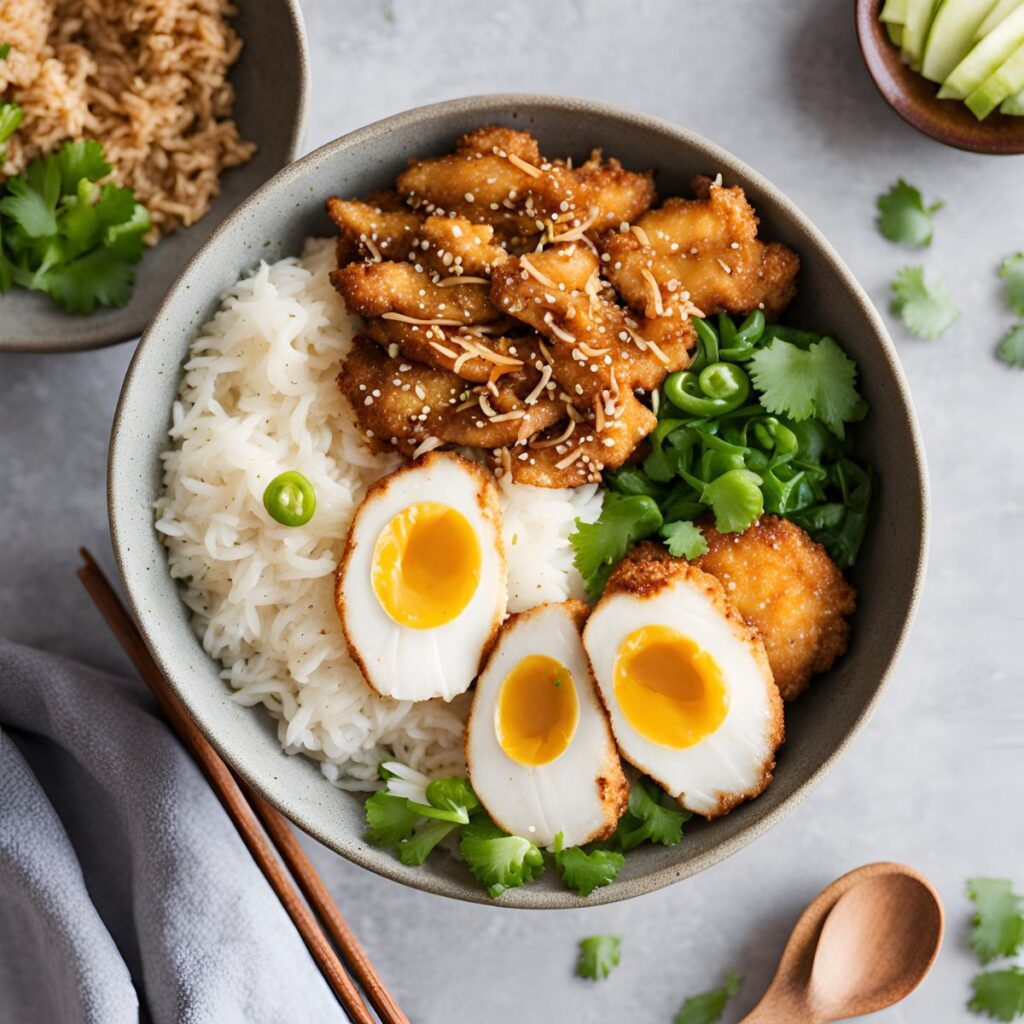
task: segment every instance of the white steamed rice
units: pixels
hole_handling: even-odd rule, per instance
[[[278,735],[284,750],[318,759],[326,777],[345,789],[371,789],[379,761],[390,756],[430,775],[463,769],[461,737],[468,701],[392,702],[373,693],[348,656],[333,598],[333,574],[351,518],[368,485],[398,464],[394,456],[371,453],[361,441],[334,380],[356,328],[327,279],[334,260],[331,241],[310,241],[302,258],[264,264],[226,293],[220,310],[193,341],[172,418],[171,447],[163,454],[165,491],[157,503],[157,527],[166,542],[172,575],[184,582],[182,592],[205,650],[223,665],[222,675],[242,705],[263,704],[278,720]],[[509,611],[582,594],[568,539],[576,518],[595,519],[602,500],[595,484],[573,490],[547,490],[500,481],[509,574]],[[308,476],[317,494],[317,513],[308,525],[286,528],[272,521],[262,508],[262,493],[272,477],[292,468]]]

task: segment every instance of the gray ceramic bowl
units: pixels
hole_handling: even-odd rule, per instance
[[[655,167],[661,194],[685,193],[692,174],[722,172],[726,181],[743,185],[762,219],[765,237],[785,241],[803,257],[801,284],[791,321],[834,333],[860,365],[862,387],[872,412],[859,429],[863,454],[877,468],[880,488],[870,531],[853,577],[861,595],[849,653],[786,713],[788,740],[781,752],[775,781],[764,795],[711,825],[694,821],[677,847],[640,849],[630,854],[619,880],[584,901],[564,890],[550,871],[535,884],[505,893],[499,904],[516,907],[570,907],[618,900],[654,890],[707,868],[758,837],[798,804],[836,761],[870,714],[906,635],[916,603],[925,561],[927,523],[926,470],[911,399],[891,341],[868,298],[822,235],[778,190],[738,160],[703,139],[668,123],[589,102],[538,96],[491,96],[456,101],[406,112],[337,139],[282,171],[220,226],[174,286],[143,338],[127,375],[114,426],[109,473],[109,502],[114,543],[127,594],[151,651],[204,733],[236,770],[295,823],[343,856],[371,870],[414,887],[467,900],[488,901],[461,864],[437,855],[424,868],[409,868],[365,842],[361,801],[328,785],[313,762],[282,754],[269,714],[235,704],[193,633],[153,525],[152,507],[160,486],[159,460],[188,343],[218,306],[218,295],[258,261],[298,253],[306,235],[333,233],[323,205],[330,194],[358,195],[387,184],[410,156],[444,153],[460,133],[493,121],[536,132],[545,152],[581,158],[597,145],[632,168]]]
[[[232,21],[244,44],[241,56],[229,74],[236,91],[235,118],[243,137],[256,143],[259,149],[248,163],[224,172],[221,191],[204,217],[191,227],[177,231],[149,249],[136,269],[136,280],[130,304],[118,309],[101,309],[89,316],[66,315],[45,295],[15,288],[0,297],[0,351],[69,351],[96,348],[139,337],[179,273],[220,223],[264,182],[296,157],[304,135],[309,71],[305,30],[298,0],[236,0],[238,14]],[[273,86],[268,86],[266,68],[274,67]]]

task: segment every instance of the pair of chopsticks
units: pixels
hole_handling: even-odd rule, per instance
[[[295,838],[285,818],[232,772],[199,730],[160,671],[129,614],[88,550],[80,549],[84,564],[77,573],[99,610],[156,699],[175,732],[201,767],[252,855],[296,927],[323,976],[352,1021],[362,1024],[377,1024],[359,989],[356,981],[384,1024],[409,1024],[408,1019],[391,996],[312,865]]]

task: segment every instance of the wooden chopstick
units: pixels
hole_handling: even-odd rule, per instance
[[[313,958],[337,998],[356,1024],[375,1024],[375,1020],[327,937],[293,885],[294,879],[327,928],[384,1024],[410,1024],[391,996],[315,870],[297,842],[284,817],[235,776],[198,729],[161,672],[126,609],[87,549],[80,550],[85,565],[77,572],[89,594],[154,696],[173,728],[203,770],[250,851],[291,918]],[[291,879],[267,842],[268,835],[292,873]]]

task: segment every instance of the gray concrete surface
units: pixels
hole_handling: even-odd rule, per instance
[[[746,160],[779,185],[823,229],[883,311],[889,279],[902,264],[920,262],[950,284],[964,317],[946,336],[930,344],[911,337],[888,318],[915,396],[932,471],[933,529],[930,570],[917,624],[887,695],[870,727],[811,798],[768,836],[704,875],[632,902],[577,912],[519,913],[455,903],[401,889],[307,843],[344,911],[414,1022],[612,1021],[669,1024],[686,995],[715,984],[727,969],[741,970],[747,981],[724,1020],[735,1020],[755,1001],[803,904],[831,879],[866,860],[903,859],[932,876],[946,900],[949,934],[935,971],[908,1001],[873,1018],[882,1024],[971,1020],[964,1008],[975,963],[965,948],[969,912],[963,881],[972,874],[1014,875],[1023,884],[1024,823],[1019,796],[1024,753],[1024,671],[1021,667],[1021,516],[1024,511],[1024,374],[997,363],[992,351],[1009,322],[995,268],[1003,256],[1024,246],[1023,158],[988,158],[951,151],[915,133],[883,105],[859,61],[850,0],[701,0],[530,2],[477,6],[452,0],[375,2],[305,0],[314,66],[308,149],[382,116],[425,102],[480,92],[523,90],[590,96],[661,116],[703,133]],[[132,345],[62,357],[0,356],[0,630],[13,638],[116,669],[126,665],[74,579],[77,545],[89,544],[111,568],[104,504],[105,451],[112,412]],[[922,255],[887,244],[873,227],[873,198],[901,175],[945,201],[932,250]],[[608,981],[595,986],[572,978],[576,939],[600,931],[624,936],[623,964]]]

